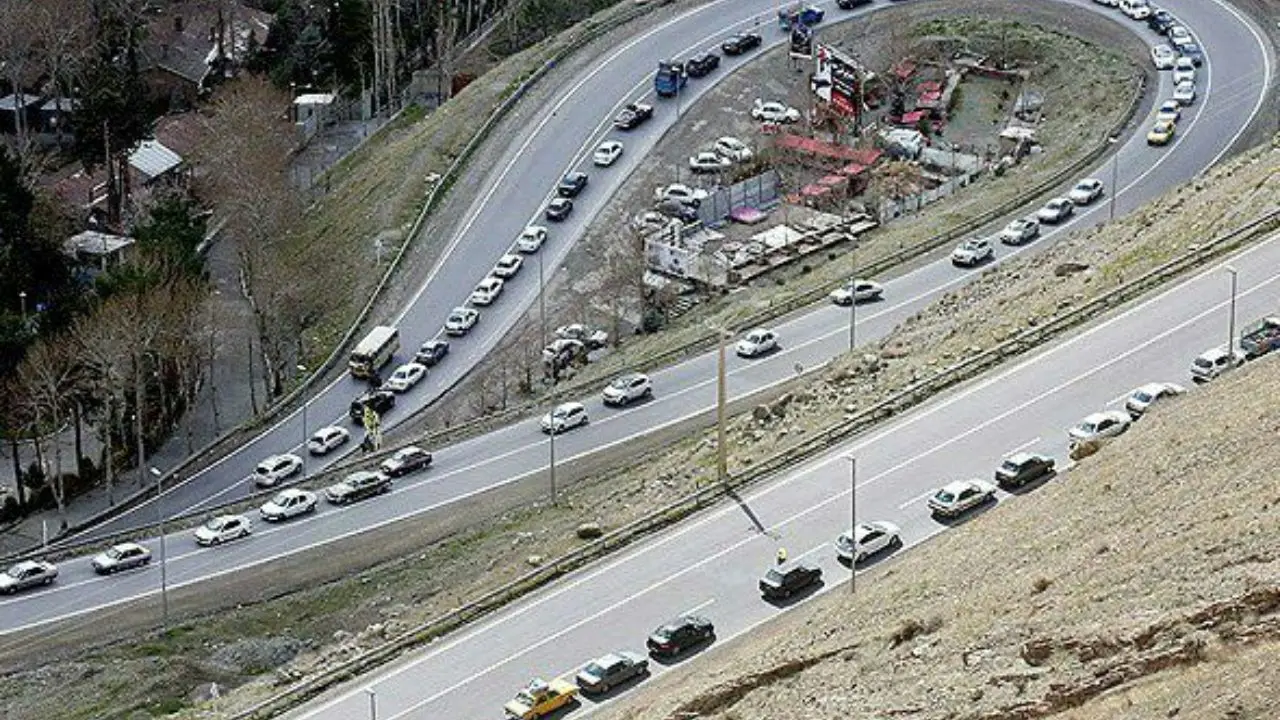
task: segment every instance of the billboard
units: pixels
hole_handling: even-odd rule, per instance
[[[850,117],[856,117],[861,113],[859,85],[864,74],[859,62],[832,46],[818,44],[814,53],[815,61],[815,70],[811,80],[811,88],[818,97],[832,106],[837,112]]]

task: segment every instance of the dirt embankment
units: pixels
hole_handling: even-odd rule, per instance
[[[859,583],[857,600],[834,592],[651,684],[604,717],[653,720],[684,718],[887,718],[1013,720],[1054,717],[1074,720],[1275,718],[1280,694],[1280,564],[1274,532],[1280,521],[1280,408],[1271,389],[1280,381],[1280,359],[1270,357],[1148,415],[1130,433],[1054,481],[873,571]]]

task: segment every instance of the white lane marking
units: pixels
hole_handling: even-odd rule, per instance
[[[1110,407],[1118,403],[1126,400],[1130,395],[1132,391],[1121,394],[1110,400],[1106,403],[1105,407]]]
[[[931,488],[931,489],[904,502],[898,506],[898,510],[903,510],[912,505],[928,498],[937,492],[937,488]]]
[[[1041,436],[1036,436],[1036,437],[1024,443],[1023,443],[1004,453],[1003,457],[1007,457],[1029,448],[1042,440]]]

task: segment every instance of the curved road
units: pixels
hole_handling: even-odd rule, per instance
[[[195,549],[186,532],[168,537],[170,586],[200,582],[360,532],[544,470],[547,446],[533,419],[436,452],[436,466],[427,472],[399,481],[392,496],[339,510],[322,505],[316,516],[278,526],[258,525],[254,537],[220,549]],[[1138,123],[1138,134],[1124,143],[1117,154],[1120,185],[1116,211],[1125,212],[1217,161],[1256,113],[1271,74],[1271,61],[1254,27],[1223,4],[1182,1],[1170,5],[1198,33],[1210,56],[1201,76],[1200,100],[1184,121],[1177,145],[1161,150],[1147,147],[1141,136],[1147,122]],[[621,412],[602,409],[594,399],[588,403],[594,422],[557,440],[560,457],[568,459],[710,410],[714,403],[714,354],[703,355],[654,374],[656,400]],[[43,625],[158,592],[156,567],[105,579],[95,578],[82,558],[62,563],[60,580],[49,589],[0,601],[0,634]],[[824,306],[779,324],[784,349],[757,361],[730,360],[730,393],[736,398],[792,377],[794,363],[816,367],[846,349],[848,310]],[[883,336],[900,321],[970,276],[941,259],[886,283],[888,301],[859,310],[859,337],[865,342]],[[1106,219],[1106,204],[1096,203],[1065,227],[1074,229]],[[1201,348],[1181,348],[1164,359],[1180,368]],[[887,466],[909,457],[896,440],[880,465]],[[999,249],[997,261],[1044,246],[1053,235],[1020,250]],[[1068,417],[1052,417],[1058,429],[1085,412],[1074,402]],[[1041,388],[1053,386],[1053,378],[1035,376],[1026,381]],[[532,283],[517,284],[507,292],[534,294]],[[599,178],[586,197],[604,199]],[[565,241],[545,247],[544,252],[568,252]],[[1161,78],[1160,97],[1170,92],[1168,76]],[[636,587],[630,578],[616,581],[617,588]],[[1130,25],[1144,37],[1153,38],[1143,26]],[[1126,381],[1113,395],[1139,383]],[[711,543],[690,549],[711,552]],[[636,133],[631,133],[630,147],[637,150]],[[1080,9],[1106,9],[1082,2]],[[597,117],[606,119],[612,115],[611,107]],[[466,353],[468,348],[460,342],[455,352]],[[705,21],[695,11],[685,17]],[[511,295],[498,302],[516,304]],[[573,622],[571,613],[557,622]],[[620,183],[621,172],[608,175]]]

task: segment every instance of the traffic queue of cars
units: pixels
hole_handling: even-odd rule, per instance
[[[1146,137],[1148,145],[1159,146],[1167,145],[1174,139],[1182,107],[1194,104],[1196,97],[1197,70],[1204,63],[1204,53],[1189,30],[1183,25],[1168,10],[1152,8],[1144,5],[1150,12],[1146,15],[1128,13],[1132,18],[1144,20],[1150,29],[1162,37],[1162,41],[1152,46],[1150,53],[1153,64],[1158,71],[1170,71],[1175,88],[1170,99],[1159,104],[1153,124]]]
[[[966,239],[952,251],[950,258],[953,265],[970,268],[992,261],[995,256],[995,239],[1004,245],[1017,246],[1024,245],[1039,237],[1042,225],[1057,225],[1072,219],[1077,207],[1088,206],[1103,196],[1104,188],[1102,181],[1095,178],[1084,178],[1079,181],[1063,196],[1052,198],[1034,213],[1011,221],[993,237],[977,237]]]

